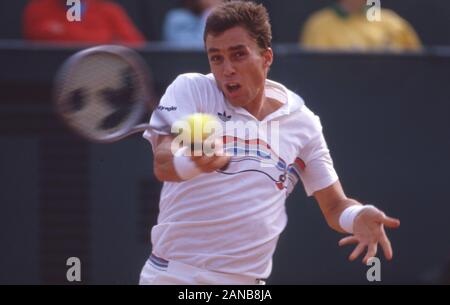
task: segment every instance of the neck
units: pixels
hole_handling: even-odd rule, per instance
[[[259,121],[262,121],[265,117],[279,109],[283,104],[279,101],[272,98],[265,97],[264,91],[263,89],[263,93],[261,97],[254,102],[249,105],[244,106],[243,108],[245,109],[251,114]]]
[[[243,107],[246,110],[256,118],[259,120],[263,120],[262,114],[263,116],[263,109],[267,99],[264,93],[264,89],[263,89],[261,94],[258,94],[258,96],[254,101]]]

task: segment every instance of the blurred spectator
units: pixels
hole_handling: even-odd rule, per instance
[[[180,7],[169,11],[165,18],[163,26],[163,39],[164,41],[184,46],[203,46],[203,33],[207,17],[211,9],[222,2],[222,0],[181,0],[181,4]]]
[[[417,34],[409,23],[391,10],[385,9],[381,9],[381,21],[369,21],[367,17],[367,11],[368,9],[366,0],[338,0],[330,7],[321,10],[315,13],[307,20],[300,38],[300,42],[301,46],[312,49],[329,50],[333,49],[344,50],[416,50],[421,48],[421,43]]]
[[[98,0],[81,0],[81,21],[76,21],[70,22],[67,18],[67,12],[69,8],[66,4],[67,0],[31,0],[26,6],[23,17],[23,30],[25,39],[36,41],[96,43],[100,44],[111,43],[142,44],[146,39],[135,26],[126,13],[119,5],[108,1]]]

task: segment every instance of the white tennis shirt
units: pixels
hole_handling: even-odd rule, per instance
[[[299,179],[303,182],[306,192],[310,196],[316,191],[329,186],[338,180],[322,131],[322,127],[318,116],[308,109],[300,97],[280,84],[270,80],[266,81],[266,96],[274,98],[284,104],[260,122],[243,108],[232,106],[219,89],[212,74],[189,73],[178,76],[166,91],[150,120],[150,124],[161,131],[146,131],[143,136],[151,142],[154,149],[158,134],[169,134],[173,122],[195,112],[209,113],[218,117],[221,122],[230,121],[254,122],[255,127],[277,122],[279,129],[277,134],[266,133],[264,127],[254,133],[237,129],[233,134],[224,127],[225,148],[236,153],[226,170],[202,174],[190,180],[181,182],[165,182],[161,192],[158,221],[151,232],[153,254],[168,260],[174,260],[212,271],[245,275],[257,278],[268,278],[272,268],[272,258],[280,234],[286,226],[285,200]]]

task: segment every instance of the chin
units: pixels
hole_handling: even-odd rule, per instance
[[[245,100],[241,98],[235,98],[233,99],[227,98],[230,103],[235,107],[243,107],[247,104],[247,100]]]

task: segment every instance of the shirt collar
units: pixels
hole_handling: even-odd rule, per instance
[[[287,115],[300,109],[304,104],[303,99],[288,89],[283,85],[277,82],[267,79],[265,85],[265,91],[267,96],[274,98],[284,104],[278,109],[264,118],[263,121],[268,121],[281,116]],[[225,97],[225,101],[229,109],[230,109],[237,113],[254,118],[256,121],[256,118],[245,109],[241,107],[234,107]]]

